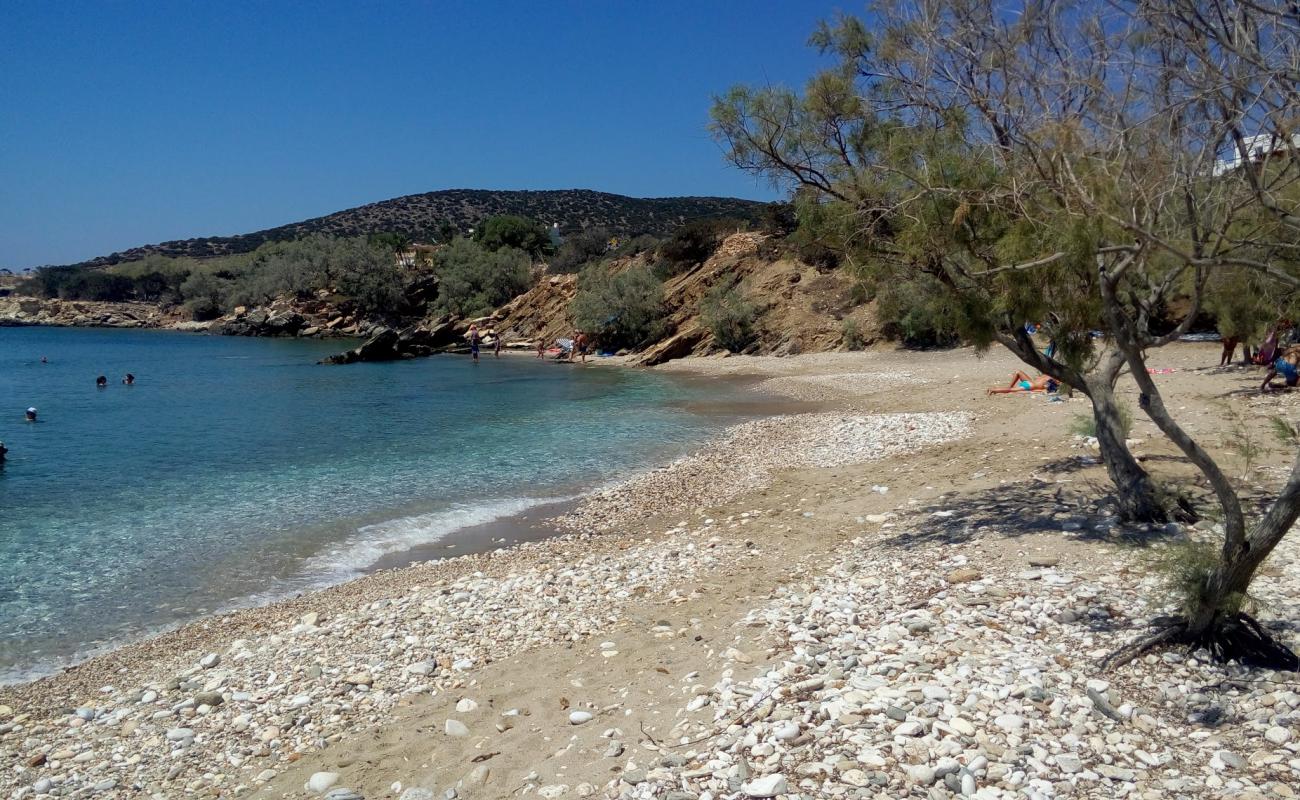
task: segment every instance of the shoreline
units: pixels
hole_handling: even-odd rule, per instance
[[[1091,486],[1103,473],[1065,432],[1067,418],[1086,404],[982,395],[1012,362],[962,353],[925,358],[872,354],[693,365],[703,373],[767,370],[766,378],[796,377],[791,392],[844,388],[820,413],[752,421],[765,441],[786,442],[762,483],[730,493],[719,479],[746,479],[736,454],[763,451],[742,435],[731,450],[714,442],[650,476],[690,476],[709,487],[673,510],[640,508],[603,534],[581,532],[374,574],[271,607],[206,621],[183,636],[24,690],[21,706],[1,689],[0,753],[21,766],[0,776],[0,787],[95,788],[114,796],[198,793],[300,797],[317,777],[373,800],[446,787],[472,799],[533,793],[545,797],[731,796],[751,780],[782,779],[796,795],[905,795],[972,779],[985,797],[1019,796],[1025,788],[1055,786],[1056,796],[1267,796],[1286,781],[1297,752],[1282,734],[1300,701],[1249,670],[1205,664],[1173,650],[1099,681],[1094,661],[1136,634],[1157,605],[1150,576]],[[852,432],[894,444],[908,429],[827,426],[837,421],[954,411],[970,412],[970,433],[855,461]],[[1282,566],[1300,561],[1300,541],[1288,541],[1258,589],[1284,615],[1300,614],[1300,598]],[[1169,350],[1178,368],[1170,382],[1251,382],[1251,376],[1196,369],[1209,348]],[[585,499],[594,521],[624,506],[632,480]],[[1232,707],[1222,727],[1201,728],[1188,717],[1208,701]],[[1204,691],[1226,675],[1252,684],[1204,699]],[[641,483],[632,494],[669,500],[673,491]],[[954,363],[970,371],[951,383]]]
[[[555,526],[555,520],[571,512],[584,496],[636,477],[645,470],[635,470],[610,481],[599,481],[592,475],[524,510],[509,512],[489,521],[470,524],[441,533],[437,538],[380,554],[375,560],[356,566],[352,575],[306,588],[270,588],[253,594],[228,599],[218,607],[186,621],[143,630],[116,641],[89,646],[70,654],[25,667],[26,675],[0,682],[0,706],[9,704],[29,686],[93,668],[101,659],[113,662],[126,658],[120,651],[142,646],[154,656],[169,652],[170,643],[188,638],[187,628],[213,629],[257,623],[246,616],[287,603],[308,602],[313,595],[340,590],[374,575],[508,549],[573,533]],[[691,401],[689,410],[694,414],[719,416],[735,420],[766,417],[782,411],[786,404],[756,392],[746,392],[747,396],[724,404],[705,399]],[[594,366],[628,367],[624,358],[591,359]],[[523,359],[532,353],[503,351],[503,358]],[[731,387],[748,387],[754,382],[728,378]],[[687,454],[707,445],[708,439],[688,445]],[[687,382],[691,379],[674,375],[673,380]],[[508,498],[527,496],[507,493]],[[226,617],[238,618],[227,625]],[[400,516],[380,524],[405,518]]]

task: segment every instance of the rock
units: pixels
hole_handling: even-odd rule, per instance
[[[368,340],[358,347],[340,354],[326,358],[320,363],[337,365],[361,362],[389,361],[401,358],[401,353],[398,348],[399,340],[399,332],[382,326]]]
[[[974,736],[976,728],[968,721],[959,717],[954,717],[946,724],[961,735],[966,736]]]
[[[741,791],[748,796],[756,798],[770,798],[788,792],[787,780],[783,774],[776,773],[757,778],[742,785]]]
[[[110,791],[117,786],[117,780],[110,778],[101,780],[94,784],[93,791],[97,792],[103,792]]]
[[[360,793],[348,788],[335,788],[327,792],[324,796],[325,800],[364,800],[364,798]]]
[[[1265,732],[1264,737],[1270,742],[1276,745],[1282,745],[1291,739],[1291,732],[1286,728],[1279,726],[1273,726]]]
[[[350,685],[359,686],[369,686],[373,684],[373,676],[367,671],[358,671],[344,677],[344,682]]]
[[[1058,566],[1060,560],[1058,556],[1044,555],[1039,555],[1035,556],[1030,556],[1027,563],[1032,567],[1043,568]]]
[[[645,770],[627,770],[620,777],[621,781],[630,785],[638,785],[645,782],[647,778]]]
[[[914,720],[908,720],[895,727],[893,731],[893,735],[898,736],[913,737],[922,735],[925,731],[925,727],[921,722]]]
[[[980,572],[974,569],[968,568],[961,568],[948,573],[944,579],[951,584],[961,584],[979,580],[982,576]]]
[[[936,778],[934,769],[927,765],[922,764],[918,765],[910,765],[905,768],[910,781],[921,786],[929,786],[934,784]]]
[[[458,713],[469,713],[475,711],[478,707],[477,701],[467,698],[462,698],[456,704],[455,708]]]
[[[1011,714],[1004,714],[994,718],[994,724],[998,727],[1006,731],[1011,732],[1017,731],[1024,727],[1025,721],[1020,715]]]
[[[469,735],[469,729],[465,724],[457,720],[449,719],[445,723],[444,730],[447,735],[455,737],[464,737]]]
[[[728,647],[723,653],[723,658],[730,661],[745,664],[752,663],[752,659],[747,655],[741,651],[733,647]]]
[[[1080,772],[1083,768],[1082,760],[1077,756],[1071,753],[1061,753],[1056,756],[1056,762],[1061,771],[1068,774],[1072,774]]]
[[[583,711],[574,711],[569,714],[569,722],[573,725],[581,725],[591,721],[594,717],[591,713]]]
[[[307,782],[304,786],[305,791],[315,794],[323,794],[333,787],[338,781],[340,776],[338,772],[321,772],[313,773]]]
[[[177,742],[181,742],[194,739],[195,731],[189,728],[174,728],[166,731],[166,737],[168,741]]]
[[[545,785],[538,789],[538,795],[546,800],[554,800],[561,797],[567,793],[569,789],[568,784]]]
[[[220,706],[224,701],[224,697],[220,692],[214,691],[207,691],[196,694],[194,698],[196,705],[207,705],[213,708]]]
[[[215,667],[220,664],[221,659],[218,653],[209,653],[199,660],[199,666],[205,669],[210,669]]]
[[[490,768],[485,764],[479,764],[471,770],[464,780],[467,786],[482,786],[488,782],[490,775]]]
[[[419,787],[411,787],[404,790],[397,800],[435,800],[435,792],[431,789]]]

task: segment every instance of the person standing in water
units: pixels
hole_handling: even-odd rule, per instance
[[[133,385],[135,380],[135,376],[131,373],[127,373],[123,378],[122,383],[126,385]]]
[[[471,355],[474,362],[478,362],[481,337],[479,330],[476,324],[472,324],[468,331],[467,336],[470,346]]]
[[[99,388],[105,388],[107,385],[107,379],[105,375],[101,375],[96,378],[96,386]]]
[[[3,441],[0,441],[0,464],[2,464],[5,460],[8,450]]]
[[[500,358],[502,347],[502,336],[500,332],[494,331],[494,358]]]
[[[588,347],[588,339],[586,335],[582,330],[577,330],[574,340],[574,348],[580,357],[581,363],[585,364]]]

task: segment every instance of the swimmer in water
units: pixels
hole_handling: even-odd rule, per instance
[[[101,375],[96,378],[96,386],[99,388],[105,388],[107,385],[107,379],[105,375]]]
[[[34,407],[30,407],[26,410],[25,415],[26,421],[31,422],[37,422],[37,409]]]

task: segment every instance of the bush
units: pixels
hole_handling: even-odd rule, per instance
[[[180,285],[180,292],[184,300],[184,305],[195,320],[209,320],[220,316],[225,306],[227,288],[219,279],[206,272],[194,272]]]
[[[534,258],[550,253],[553,248],[548,229],[542,224],[534,220],[514,215],[501,215],[486,219],[475,231],[473,240],[486,250],[494,252],[504,248],[509,248],[521,251]]]
[[[851,351],[858,351],[863,349],[867,342],[857,322],[851,318],[846,317],[841,324],[842,335],[845,348]]]
[[[585,265],[606,256],[611,235],[606,228],[597,227],[586,229],[564,238],[554,257],[549,262],[550,269],[554,272],[569,273],[580,271]]]
[[[484,314],[526,290],[531,282],[531,263],[527,254],[515,248],[503,247],[494,251],[488,251],[474,242],[463,238],[457,238],[435,256],[435,270],[439,280],[439,296],[436,304],[439,311],[464,316],[476,316]]]
[[[597,263],[589,266],[579,275],[578,288],[571,309],[574,320],[579,329],[591,333],[597,342],[609,348],[641,347],[658,339],[663,334],[664,303],[662,283],[645,267],[635,267],[613,274],[606,265]]]
[[[712,256],[726,236],[744,227],[746,223],[728,219],[706,219],[693,221],[681,227],[668,239],[660,244],[658,254],[662,263],[658,271],[665,277],[672,276],[696,267]]]
[[[404,301],[404,278],[386,244],[374,245],[360,239],[346,241],[332,254],[335,264],[331,264],[332,271],[337,273],[337,289],[351,299],[357,312],[367,317],[382,316],[394,316]]]
[[[720,283],[709,290],[701,300],[700,312],[703,323],[712,332],[714,340],[718,345],[731,352],[742,352],[756,340],[755,322],[758,316],[758,308],[749,301],[741,283]]]
[[[898,282],[883,282],[876,286],[877,312],[884,336],[913,347],[953,346],[960,340],[960,332],[955,321],[957,317],[945,304],[948,295],[937,286],[932,276],[919,276],[910,280]]]

